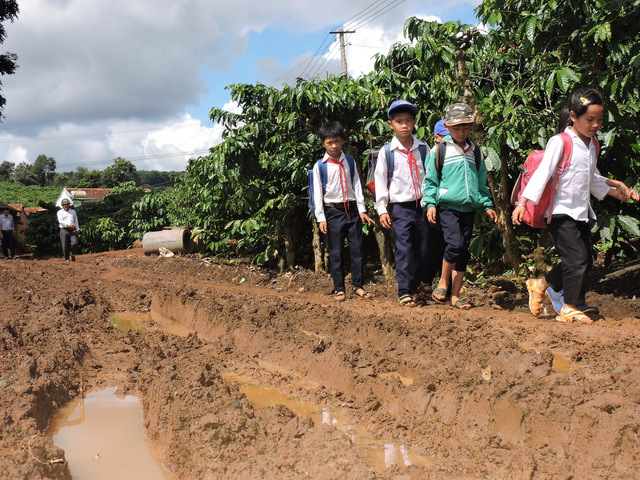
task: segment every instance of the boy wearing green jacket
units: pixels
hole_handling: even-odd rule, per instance
[[[486,185],[487,170],[483,158],[477,168],[474,152],[477,147],[468,137],[474,121],[474,115],[468,104],[456,103],[447,108],[445,116],[445,124],[450,133],[451,140],[445,140],[446,152],[443,159],[439,159],[442,165],[436,165],[436,149],[432,150],[427,157],[427,166],[422,188],[423,192],[422,207],[426,209],[428,221],[432,224],[438,224],[442,229],[445,242],[445,250],[439,284],[432,294],[433,299],[441,303],[445,302],[451,274],[451,305],[460,309],[470,309],[471,305],[459,297],[467,265],[470,258],[469,247],[472,235],[475,210],[482,209],[493,223],[497,222],[497,215],[493,208],[492,197]]]

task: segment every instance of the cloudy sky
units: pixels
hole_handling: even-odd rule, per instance
[[[14,75],[2,77],[2,91],[7,100],[0,132],[0,161],[32,163],[40,153],[55,158],[58,172],[75,170],[78,165],[101,171],[119,155],[134,163],[139,170],[183,170],[189,158],[201,156],[220,140],[221,130],[207,118],[211,107],[232,108],[227,84],[260,82],[276,86],[295,82],[296,77],[310,78],[340,72],[340,55],[335,36],[327,32],[343,27],[357,31],[347,36],[347,58],[350,76],[371,70],[375,53],[385,53],[390,45],[402,39],[402,24],[410,16],[446,21],[453,20],[475,23],[473,9],[480,0],[234,0],[19,0],[20,14],[14,24],[6,24],[7,37],[0,49],[17,54],[19,67]]]

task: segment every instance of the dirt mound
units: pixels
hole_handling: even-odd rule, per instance
[[[633,280],[616,281],[615,292],[602,285],[587,298],[604,312],[593,325],[568,325],[528,315],[523,289],[506,278],[479,290],[467,285],[467,295],[476,307],[466,312],[435,304],[413,309],[401,308],[395,300],[395,284],[386,281],[366,286],[377,296],[372,302],[354,298],[338,305],[326,294],[331,288],[330,279],[303,270],[282,275],[247,265],[232,265],[191,257],[145,257],[137,251],[82,256],[69,267],[58,261],[18,260],[1,264],[6,291],[0,321],[0,466],[9,478],[71,478],[63,452],[43,433],[52,414],[62,405],[96,387],[117,386],[121,392],[135,393],[142,399],[147,435],[164,449],[166,465],[181,479],[294,478],[340,479],[507,478],[637,478],[640,474],[639,402],[639,302],[630,292]],[[259,388],[274,387],[293,401],[288,407],[277,403],[262,409],[246,390],[247,383]],[[123,332],[112,326],[114,318],[134,317],[143,329]],[[296,402],[311,406],[309,411],[296,410]]]

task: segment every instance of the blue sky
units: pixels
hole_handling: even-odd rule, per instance
[[[410,15],[438,21],[460,20],[466,23],[476,23],[472,8],[478,4],[451,0],[446,3],[430,0],[366,0],[307,2],[296,0],[240,0],[225,3],[197,0],[32,0],[21,3],[18,21],[8,25],[3,50],[18,54],[19,68],[14,75],[2,78],[2,89],[7,101],[0,133],[0,161],[32,163],[40,153],[55,158],[59,171],[70,171],[81,165],[102,170],[118,156],[131,160],[139,169],[182,170],[191,156],[201,156],[220,140],[222,130],[207,119],[210,107],[232,108],[227,84],[259,82],[275,86],[293,82],[301,73],[323,75],[340,72],[340,59],[330,31],[351,18],[357,32],[347,37],[349,74],[355,76],[372,69],[372,55],[385,52],[390,45],[402,39],[402,26]]]

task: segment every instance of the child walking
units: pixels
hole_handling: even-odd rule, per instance
[[[459,297],[467,266],[470,256],[469,247],[471,240],[476,209],[482,209],[493,222],[497,222],[497,214],[493,209],[491,195],[486,185],[486,167],[483,159],[479,156],[479,166],[476,162],[474,150],[478,148],[468,137],[475,118],[468,104],[456,103],[447,108],[445,116],[445,124],[450,133],[450,140],[445,140],[446,150],[441,165],[436,165],[436,152],[432,150],[427,159],[427,170],[423,184],[423,196],[422,204],[427,210],[427,219],[434,226],[439,220],[445,241],[445,247],[439,284],[432,294],[432,298],[441,303],[445,302],[451,276],[451,305],[460,309],[470,309],[471,305]]]
[[[334,298],[338,301],[344,301],[346,297],[344,275],[342,261],[342,252],[345,239],[348,241],[351,266],[352,282],[356,296],[367,299],[373,297],[363,288],[362,241],[362,229],[363,221],[371,225],[375,223],[366,213],[363,189],[352,157],[348,158],[342,151],[344,140],[344,130],[340,122],[328,122],[319,129],[319,135],[325,151],[323,158],[317,161],[313,168],[314,212],[321,232],[327,236],[331,275],[334,283]]]
[[[426,225],[420,204],[422,196],[421,185],[425,173],[424,162],[429,149],[425,142],[417,139],[413,135],[418,108],[406,100],[396,100],[388,108],[388,124],[395,134],[388,147],[383,147],[379,152],[375,170],[376,209],[384,229],[393,229],[396,246],[395,262],[396,266],[396,278],[398,286],[398,298],[401,305],[411,307],[423,304],[424,300],[418,291],[423,275],[426,252]],[[387,158],[387,149],[393,161]]]
[[[625,202],[631,197],[638,202],[638,194],[619,181],[608,179],[600,174],[597,168],[597,152],[594,137],[602,125],[605,111],[601,94],[593,88],[580,88],[571,97],[560,117],[559,132],[568,132],[573,143],[570,165],[561,175],[554,202],[547,213],[551,218],[548,229],[551,240],[561,261],[543,278],[527,280],[530,312],[537,317],[543,312],[542,303],[546,288],[551,287],[556,293],[563,290],[564,300],[556,320],[563,322],[577,321],[588,324],[594,321],[584,313],[592,308],[585,304],[586,276],[593,263],[588,220],[596,218],[590,203],[590,193],[600,200],[608,195]],[[512,215],[513,222],[518,226],[522,221],[527,202],[538,202],[547,183],[554,173],[563,153],[563,139],[557,134],[549,140],[542,160],[517,202]]]

